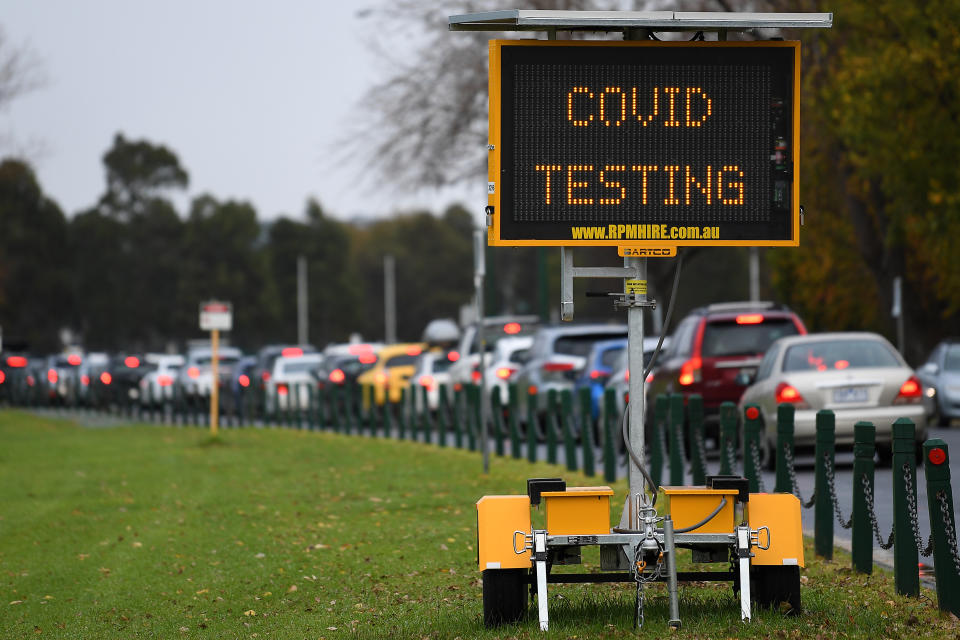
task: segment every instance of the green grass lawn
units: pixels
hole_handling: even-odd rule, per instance
[[[551,586],[551,632],[539,633],[534,615],[521,624],[491,631],[481,627],[482,605],[475,555],[476,501],[483,494],[524,493],[526,477],[564,475],[570,485],[599,483],[551,466],[494,458],[489,476],[482,475],[479,454],[416,443],[285,430],[226,430],[213,442],[203,429],[147,426],[92,429],[12,411],[0,411],[0,589],[0,638],[477,638],[632,638],[633,599],[630,585]],[[960,623],[939,611],[929,593],[918,600],[895,596],[891,576],[853,574],[847,558],[831,564],[816,560],[808,546],[803,590],[804,614],[792,618],[775,611],[756,614],[752,625],[740,623],[737,603],[728,584],[681,586],[681,636],[703,638],[960,637]],[[667,635],[666,593],[660,585],[649,588],[644,637]],[[585,550],[585,561],[597,561]]]

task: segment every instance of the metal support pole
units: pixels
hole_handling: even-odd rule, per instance
[[[396,333],[396,306],[395,283],[395,259],[393,255],[386,255],[384,258],[384,308],[385,330],[384,328],[385,341],[388,345],[397,342]]]
[[[307,272],[307,261],[304,255],[300,255],[297,259],[297,293],[298,315],[298,342],[302,345],[308,343],[308,295]]]
[[[635,305],[628,308],[628,369],[630,373],[628,415],[630,444],[637,457],[645,463],[645,382],[643,374],[643,356],[644,322],[643,307]],[[637,269],[638,273],[636,279],[643,283],[642,291],[636,292],[629,289],[628,280],[624,279],[624,292],[636,294],[637,302],[646,303],[647,259],[626,257],[623,266]],[[629,459],[628,472],[630,496],[645,495],[645,479],[634,461]],[[639,520],[633,523],[635,527],[639,528]],[[647,503],[646,498],[643,498],[644,507]]]

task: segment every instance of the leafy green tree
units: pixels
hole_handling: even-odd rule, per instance
[[[59,331],[70,326],[73,303],[69,282],[68,272],[71,262],[67,237],[67,222],[58,205],[44,195],[31,168],[20,160],[5,160],[0,165],[0,273],[0,319],[6,338],[15,337],[26,342],[36,352],[51,351],[60,348]]]
[[[189,182],[188,174],[180,165],[177,155],[162,145],[157,145],[145,140],[129,141],[119,132],[114,139],[113,146],[104,154],[103,161],[106,171],[107,189],[100,202],[101,208],[107,213],[123,219],[128,219],[146,211],[154,200],[161,199],[164,193],[171,189],[185,189]]]

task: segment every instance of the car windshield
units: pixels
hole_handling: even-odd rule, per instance
[[[739,324],[733,320],[708,322],[704,330],[701,355],[707,357],[744,356],[762,354],[777,339],[785,336],[796,335],[798,331],[796,325],[788,318],[766,319],[762,322],[754,324]]]
[[[619,355],[624,351],[624,347],[612,347],[603,351],[600,358],[600,364],[604,367],[611,369],[614,367],[618,360]]]
[[[319,367],[320,363],[315,360],[294,360],[283,364],[283,370],[285,374],[294,373],[301,373],[308,372]]]
[[[902,366],[896,357],[886,345],[875,340],[858,340],[843,340],[819,341],[789,347],[784,355],[783,372],[800,371],[821,371],[863,368],[892,368]]]
[[[218,363],[221,365],[233,365],[237,363],[240,357],[232,356],[218,356]],[[212,356],[201,356],[194,359],[194,364],[197,366],[210,366],[212,361]]]
[[[624,333],[599,334],[573,335],[558,337],[554,343],[554,352],[562,354],[587,357],[594,343],[603,340],[610,340],[624,337]]]
[[[947,347],[944,362],[944,370],[949,371],[960,371],[960,344],[952,344]]]
[[[400,366],[415,365],[419,355],[400,354],[387,359],[384,363],[384,367],[395,367]]]

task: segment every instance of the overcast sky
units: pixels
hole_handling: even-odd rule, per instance
[[[316,0],[166,0],[162,3],[115,0],[7,0],[0,21],[10,44],[29,46],[42,60],[46,85],[18,99],[0,115],[0,133],[28,149],[43,190],[70,215],[97,202],[105,183],[101,159],[118,131],[128,139],[143,139],[170,147],[190,175],[189,197],[176,199],[182,213],[191,197],[207,192],[219,199],[249,200],[263,219],[302,214],[307,197],[316,197],[327,211],[343,219],[359,215],[375,218],[422,205],[436,211],[457,200],[479,215],[486,200],[483,182],[442,193],[430,191],[400,196],[393,190],[373,188],[356,180],[362,168],[332,161],[335,143],[356,119],[356,106],[364,91],[380,77],[367,45],[374,23],[356,15],[357,10],[383,1],[335,2]]]

